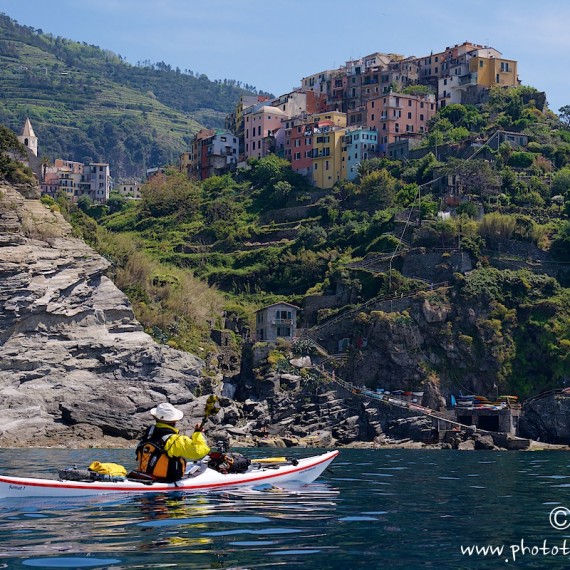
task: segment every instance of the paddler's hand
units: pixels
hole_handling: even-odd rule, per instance
[[[200,425],[198,424],[196,424],[195,429],[194,431],[197,432],[202,432],[202,429]]]

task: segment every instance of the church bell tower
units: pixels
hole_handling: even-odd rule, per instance
[[[35,134],[29,118],[26,118],[22,133],[21,135],[17,137],[19,141],[31,151],[33,155],[37,157],[38,149],[38,139]]]

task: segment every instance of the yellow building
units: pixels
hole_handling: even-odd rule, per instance
[[[324,189],[332,188],[333,184],[342,179],[343,175],[342,163],[343,153],[343,140],[347,129],[331,126],[322,126],[313,130],[313,143],[312,178],[316,187]]]
[[[489,88],[496,85],[505,87],[510,86],[518,86],[517,61],[507,59],[491,57],[490,58],[477,56],[470,59],[469,64],[470,73],[476,74],[478,86]]]
[[[189,177],[193,174],[193,165],[191,156],[191,152],[184,152],[180,155],[179,162],[179,171],[185,174]]]
[[[316,113],[309,116],[309,121],[315,124],[319,124],[323,122],[329,122],[333,125],[337,127],[347,127],[347,114],[337,111],[327,111],[329,112]]]

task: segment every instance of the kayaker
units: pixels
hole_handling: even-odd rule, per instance
[[[155,418],[156,423],[147,429],[136,450],[139,472],[149,475],[155,480],[170,482],[180,479],[184,474],[187,460],[196,461],[206,456],[210,451],[201,429],[201,425],[197,425],[191,437],[180,434],[175,425],[184,415],[182,411],[166,401],[151,409],[150,414]]]

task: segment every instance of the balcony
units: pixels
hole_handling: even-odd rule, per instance
[[[458,85],[459,87],[463,86],[476,85],[477,83],[477,73],[470,73],[459,78]]]
[[[293,323],[293,319],[275,319],[271,321],[271,324],[276,326],[285,325],[291,326]]]

